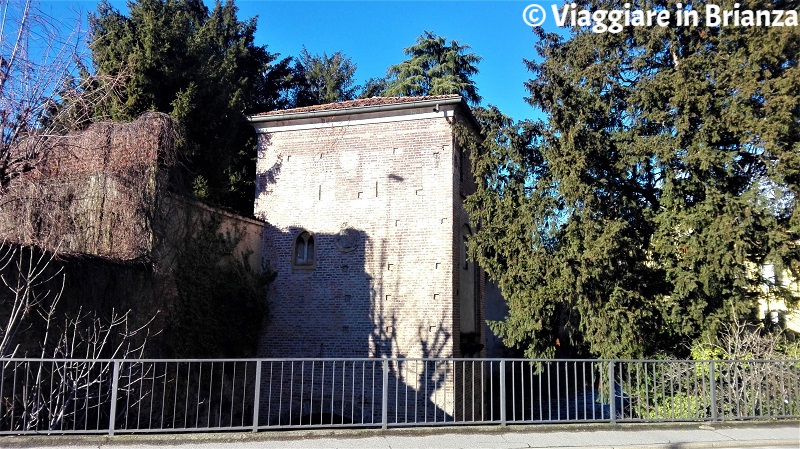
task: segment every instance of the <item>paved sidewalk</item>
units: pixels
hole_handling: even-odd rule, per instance
[[[28,437],[0,437],[0,448],[57,447],[87,447],[123,449],[145,449],[169,446],[179,446],[206,449],[340,448],[345,449],[372,448],[394,449],[415,448],[438,448],[445,449],[468,448],[516,449],[521,448],[613,448],[636,449],[765,448],[800,447],[800,422],[784,422],[691,424],[561,425],[540,425],[500,427],[453,427],[429,429],[353,430],[280,431],[256,433],[157,435],[121,435],[113,437],[42,436]]]

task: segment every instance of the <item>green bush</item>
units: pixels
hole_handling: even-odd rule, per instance
[[[178,299],[170,316],[169,330],[174,357],[184,358],[255,357],[262,324],[267,317],[266,288],[274,278],[274,274],[266,267],[261,275],[253,271],[247,261],[248,254],[235,254],[235,248],[240,239],[239,233],[221,233],[219,219],[210,219],[202,224],[199,231],[189,237],[180,252],[175,273],[175,279]]]

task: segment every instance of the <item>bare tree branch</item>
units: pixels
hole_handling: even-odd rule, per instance
[[[0,126],[2,133],[0,144],[0,196],[13,180],[40,167],[48,155],[50,138],[84,127],[97,118],[98,106],[117,95],[126,77],[125,73],[114,77],[81,76],[80,72],[88,58],[88,50],[83,39],[85,34],[79,27],[80,20],[76,19],[73,31],[65,35],[62,30],[70,28],[42,12],[33,0],[0,0]]]
[[[130,327],[130,311],[122,313],[112,310],[110,317],[105,319],[79,308],[77,312],[57,318],[61,298],[65,284],[65,275],[61,267],[57,266],[53,254],[41,249],[3,242],[0,246],[0,277],[3,283],[0,293],[0,311],[9,310],[7,318],[0,312],[6,322],[0,330],[0,375],[24,379],[23,385],[8,402],[0,405],[0,419],[14,419],[10,424],[14,430],[53,430],[85,421],[89,413],[107,412],[110,400],[111,364],[101,359],[118,358],[134,361],[142,358],[150,335],[150,326],[155,316],[139,327]],[[148,394],[137,389],[141,384],[140,379],[150,375],[152,367],[144,367],[141,363],[129,362],[126,366],[125,382],[119,386],[120,397],[130,394],[133,398],[118,412],[125,413],[127,408],[139,403]],[[40,329],[37,358],[22,360],[12,358],[19,353],[26,355],[32,350],[31,342],[18,342],[21,330]],[[60,362],[46,362],[47,359],[60,359]]]

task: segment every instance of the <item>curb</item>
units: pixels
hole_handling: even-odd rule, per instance
[[[571,424],[542,424],[528,425],[391,428],[387,430],[366,428],[352,429],[339,428],[266,430],[258,432],[196,433],[150,433],[106,435],[0,435],[0,448],[58,447],[71,446],[75,447],[127,445],[153,445],[180,446],[196,444],[234,444],[266,442],[297,442],[327,439],[335,439],[343,441],[376,437],[409,439],[409,438],[441,435],[478,434],[492,435],[522,433],[552,434],[557,433],[584,433],[602,431],[625,433],[672,430],[691,431],[710,431],[743,428],[756,428],[760,429],[796,427],[798,431],[798,439],[725,440],[684,442],[672,441],[649,444],[621,444],[605,445],[601,443],[589,447],[596,449],[684,449],[774,447],[800,447],[800,420],[775,421],[717,422],[628,423],[618,424],[603,423]],[[566,449],[588,446],[576,446],[565,442],[562,446],[537,447],[534,449]]]
[[[798,447],[799,442],[796,440],[732,440],[728,441],[702,442],[691,442],[683,443],[679,442],[644,445],[626,445],[604,446],[591,446],[592,449],[698,449],[719,448],[717,449],[746,448],[781,447]],[[560,447],[538,448],[531,449],[567,449],[576,448],[580,446],[558,446]]]
[[[711,448],[722,449],[728,449],[752,447],[797,447],[799,441],[787,440],[749,440],[747,441],[716,441],[704,443],[700,443],[696,442],[692,443],[667,443],[659,444],[620,446],[589,446],[593,449],[707,449]],[[556,446],[554,447],[538,447],[530,449],[570,449],[586,446]]]

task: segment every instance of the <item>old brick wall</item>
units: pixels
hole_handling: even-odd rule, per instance
[[[453,227],[453,151],[450,124],[442,117],[373,123],[341,122],[305,129],[278,130],[262,135],[258,166],[256,216],[268,222],[265,253],[272,268],[279,273],[269,293],[271,320],[263,336],[263,355],[281,357],[365,357],[370,356],[453,357],[453,286],[454,258],[451,235]],[[303,229],[312,233],[316,241],[317,258],[315,268],[293,267],[291,260],[294,241]],[[355,247],[344,252],[335,242],[345,228],[356,238]]]
[[[58,254],[44,280],[56,275],[47,287],[58,291],[59,269],[65,276],[65,285],[57,316],[95,315],[108,321],[113,312],[119,314],[131,310],[130,324],[135,328],[149,322],[150,342],[145,355],[155,357],[174,356],[174,341],[169,341],[170,323],[178,321],[176,307],[179,292],[174,271],[187,246],[212,218],[222,234],[229,233],[239,238],[233,257],[246,259],[253,271],[260,274],[262,266],[262,244],[264,223],[214,208],[170,192],[167,184],[175,162],[175,124],[166,114],[146,113],[135,121],[127,123],[97,123],[80,132],[50,138],[47,159],[35,170],[14,180],[0,198],[0,246],[6,242],[45,249]],[[37,313],[31,313],[34,323],[22,338],[27,347],[38,348],[42,331]],[[0,288],[0,319],[10,308],[10,289]],[[221,266],[233,258],[227,255],[220,262]]]
[[[147,257],[152,249],[154,228],[158,213],[160,195],[166,188],[167,178],[174,162],[175,140],[174,122],[165,114],[147,113],[135,121],[126,123],[97,123],[80,132],[50,138],[46,143],[48,156],[38,168],[14,180],[0,199],[0,236],[19,243],[34,245],[64,253],[88,254],[118,260],[134,260]]]
[[[218,225],[217,233],[232,237],[237,242],[231,256],[246,263],[253,272],[261,274],[263,255],[263,237],[265,222],[231,213],[224,210],[183,196],[167,193],[162,197],[160,219],[155,237],[153,252],[153,259],[158,261],[160,271],[169,272],[175,269],[187,239],[193,239],[207,223],[214,222]],[[222,259],[221,263],[230,262]]]
[[[270,319],[263,332],[259,355],[265,357],[458,357],[464,355],[459,347],[461,330],[460,304],[463,295],[473,295],[478,304],[469,320],[475,321],[477,344],[483,342],[482,272],[470,263],[469,269],[463,269],[463,231],[469,220],[461,204],[473,187],[468,160],[457,146],[450,126],[460,110],[452,106],[435,112],[416,110],[362,114],[300,120],[286,120],[257,127],[260,138],[255,216],[266,221],[264,259],[278,274],[268,293]],[[401,387],[424,391],[425,384],[453,385],[453,372],[436,374],[431,380],[404,367],[391,374]],[[317,258],[311,268],[292,264],[295,241],[303,231],[313,234]],[[452,395],[437,398],[439,408],[452,411],[459,400]],[[471,286],[471,291],[461,291],[464,281]]]

